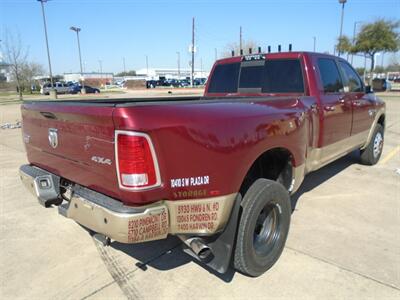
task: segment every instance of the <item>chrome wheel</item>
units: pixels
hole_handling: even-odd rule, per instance
[[[375,135],[373,147],[373,152],[374,158],[377,158],[380,154],[382,150],[383,146],[383,134],[382,136],[381,132],[377,132],[377,134]]]
[[[273,249],[276,242],[279,238],[280,232],[280,217],[279,209],[277,204],[269,204],[263,208],[258,216],[254,231],[253,244],[254,249],[257,254],[262,256],[267,254]]]

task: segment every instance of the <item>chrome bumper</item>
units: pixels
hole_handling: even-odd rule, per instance
[[[192,199],[175,201],[163,200],[146,206],[134,207],[124,205],[119,201],[107,196],[76,184],[72,187],[70,201],[63,201],[60,195],[59,177],[34,166],[25,165],[20,167],[20,176],[23,183],[32,194],[38,198],[40,203],[47,207],[53,204],[58,206],[59,213],[98,233],[102,234],[116,241],[123,243],[136,243],[167,238],[169,234],[211,235],[223,230],[229,218],[232,209],[236,194],[203,199]],[[46,195],[44,189],[52,193]],[[40,180],[49,180],[45,183]]]

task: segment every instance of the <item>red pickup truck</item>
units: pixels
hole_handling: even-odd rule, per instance
[[[21,166],[20,173],[23,182],[45,207],[58,206],[59,213],[74,220],[88,229],[96,239],[106,244],[112,241],[124,243],[138,243],[166,238],[168,234],[176,235],[184,241],[185,251],[219,272],[225,272],[231,263],[238,270],[251,276],[259,276],[275,263],[283,250],[288,233],[292,209],[290,197],[299,187],[305,175],[354,150],[359,149],[362,163],[370,165],[377,163],[382,152],[385,121],[385,104],[370,91],[347,61],[330,55],[304,52],[283,52],[226,58],[215,62],[203,97],[134,99],[108,99],[69,101],[29,101],[22,104],[23,139],[30,164]]]

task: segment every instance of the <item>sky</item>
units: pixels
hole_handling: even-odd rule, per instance
[[[229,50],[227,45],[239,41],[239,29],[242,25],[243,40],[255,40],[264,50],[269,44],[275,52],[279,43],[285,51],[289,43],[293,44],[293,50],[313,51],[313,37],[316,36],[316,51],[321,52],[332,51],[340,30],[341,6],[337,0],[218,0],[113,0],[49,0],[45,5],[51,58],[53,73],[75,72],[79,71],[79,61],[76,34],[68,28],[75,26],[82,28],[80,35],[82,58],[85,72],[98,72],[101,64],[103,72],[119,72],[123,70],[123,58],[127,70],[135,70],[145,68],[147,55],[149,68],[177,68],[179,51],[181,68],[189,68],[192,18],[195,17],[195,43],[197,47],[195,58],[195,67],[209,70],[214,62],[216,48],[218,57],[225,51]],[[5,31],[11,32],[15,36],[19,35],[22,43],[29,52],[29,60],[48,66],[42,16],[40,4],[37,0],[0,0],[0,39],[4,40]],[[380,18],[398,20],[400,16],[400,0],[349,0],[345,3],[343,33],[352,37],[355,22],[370,22]],[[363,58],[355,58],[354,63],[355,67],[363,65]],[[393,56],[385,53],[383,63],[388,64]],[[378,65],[382,63],[381,57],[377,57]]]

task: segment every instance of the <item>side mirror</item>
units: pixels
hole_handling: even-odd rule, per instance
[[[366,85],[368,86],[365,86],[365,92],[366,94],[373,93],[372,87],[370,85]]]

